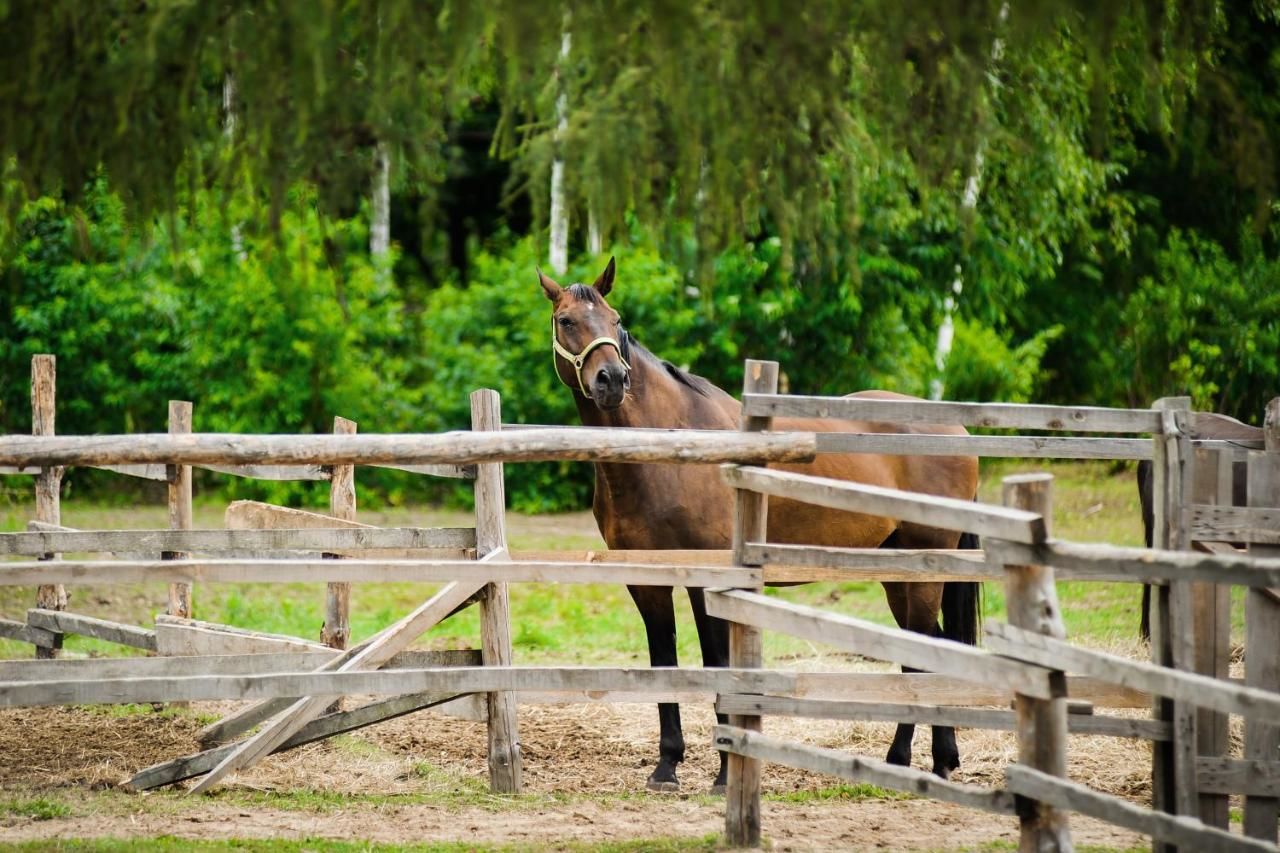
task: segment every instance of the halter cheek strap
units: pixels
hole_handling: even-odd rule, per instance
[[[559,341],[553,326],[552,344],[553,348],[553,367],[555,367],[555,356],[558,355],[573,365],[580,390],[584,397],[591,398],[584,384],[581,371],[586,359],[594,349],[603,346],[612,346],[617,352],[624,369],[628,372],[632,369],[623,355],[620,344],[615,338],[607,336],[598,337],[589,343],[580,353],[575,355],[562,346]],[[566,386],[572,388],[566,381]],[[560,376],[557,368],[556,375]]]

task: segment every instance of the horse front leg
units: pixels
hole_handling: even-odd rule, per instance
[[[676,630],[671,587],[639,587],[629,586],[628,589],[641,615],[645,628],[649,647],[651,667],[672,667],[677,665]],[[666,793],[680,790],[675,767],[684,760],[685,746],[682,733],[679,706],[675,703],[658,703],[660,730],[659,760],[646,785],[649,790]]]
[[[729,662],[729,623],[721,619],[710,616],[706,612],[704,592],[701,588],[689,588],[688,590],[699,638],[704,667],[726,667]],[[721,795],[725,793],[727,781],[728,752],[720,752],[720,766],[711,790],[712,795]],[[716,713],[717,722],[723,725],[728,723],[728,715]]]

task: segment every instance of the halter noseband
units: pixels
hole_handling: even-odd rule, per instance
[[[553,322],[552,344],[553,348],[553,367],[555,367],[555,355],[559,355],[573,365],[580,389],[584,397],[592,399],[584,384],[581,371],[586,359],[592,351],[601,346],[612,346],[617,352],[621,363],[626,371],[630,372],[631,368],[624,355],[619,341],[613,337],[605,336],[598,337],[589,343],[580,353],[575,355],[562,346],[558,340],[556,329]],[[560,375],[557,367],[556,374],[566,386],[572,388]]]

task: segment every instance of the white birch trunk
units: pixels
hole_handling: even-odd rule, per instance
[[[237,88],[234,75],[228,71],[224,76],[223,98],[224,116],[224,141],[230,147],[234,142],[237,121],[235,107]],[[242,263],[247,260],[247,254],[244,249],[241,226],[237,223],[232,225],[230,234],[232,251],[237,260]]]
[[[370,229],[370,254],[375,258],[383,258],[388,254],[390,245],[390,152],[385,142],[379,142],[376,147],[374,180],[372,204],[372,219]]]
[[[559,82],[559,92],[556,104],[557,128],[556,156],[552,165],[550,211],[550,236],[549,259],[550,265],[555,274],[562,275],[566,271],[568,262],[568,215],[564,186],[564,163],[559,151],[559,138],[567,128],[568,120],[567,92],[564,82],[565,67],[570,53],[571,35],[567,28],[563,34],[560,55],[560,66],[556,71]]]
[[[591,255],[597,256],[603,253],[603,243],[599,220],[593,205],[588,212],[588,250]]]

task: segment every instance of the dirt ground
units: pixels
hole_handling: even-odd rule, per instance
[[[41,820],[0,809],[0,836],[7,841],[172,835],[184,838],[326,838],[398,843],[439,841],[540,847],[666,837],[702,838],[723,830],[723,800],[705,796],[719,761],[710,746],[711,708],[687,705],[683,711],[689,756],[680,771],[685,793],[671,795],[649,794],[642,789],[657,749],[656,711],[648,705],[525,706],[519,716],[526,793],[514,799],[486,794],[485,726],[426,711],[267,759],[208,797],[188,797],[176,790],[130,795],[114,786],[137,769],[194,751],[198,717],[232,710],[234,703],[209,703],[175,714],[143,711],[125,715],[99,708],[49,708],[0,712],[0,803],[45,798],[69,804],[69,815]],[[963,850],[999,840],[1017,843],[1017,821],[930,801],[839,795],[832,779],[769,764],[764,774],[763,832],[776,850]],[[1136,741],[1077,736],[1072,743],[1071,774],[1102,790],[1143,801],[1148,796],[1148,747]],[[765,733],[881,757],[892,735],[889,725],[768,719]],[[959,733],[963,764],[957,780],[994,784],[1017,748],[1010,734],[966,731]],[[1076,816],[1071,822],[1077,844],[1125,849],[1145,843],[1142,837]],[[928,730],[917,732],[916,766],[928,766]],[[798,791],[825,791],[829,796],[787,797]]]

